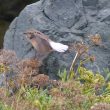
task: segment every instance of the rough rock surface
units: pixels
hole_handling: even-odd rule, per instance
[[[6,49],[10,49],[15,50],[19,58],[27,58],[34,57],[36,51],[33,49],[31,44],[27,42],[26,37],[22,34],[28,29],[33,28],[37,29],[46,34],[49,35],[50,38],[55,41],[65,43],[63,44],[68,44],[75,41],[80,41],[83,39],[87,44],[88,35],[93,34],[99,33],[102,36],[103,44],[106,45],[106,48],[97,46],[93,48],[90,52],[90,54],[94,54],[96,56],[96,60],[94,64],[90,65],[91,64],[86,65],[93,70],[96,71],[103,73],[103,68],[110,68],[110,0],[40,0],[40,1],[33,4],[28,5],[19,15],[20,16],[16,17],[9,27],[5,35],[4,42],[4,48]],[[44,65],[42,69],[52,77],[54,77],[54,74],[58,72],[58,69],[65,67],[69,68],[70,65],[73,58],[75,54],[75,52],[67,52],[63,54],[60,54],[56,52],[54,52],[44,61]]]

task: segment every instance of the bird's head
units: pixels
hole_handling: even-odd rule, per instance
[[[35,34],[37,33],[35,29],[31,29],[23,33],[25,34],[27,39],[29,40],[33,40],[31,39],[35,38]]]
[[[25,34],[27,39],[30,40],[32,40],[34,38],[45,39],[43,40],[49,41],[51,39],[47,38],[49,37],[45,35],[41,32],[37,30],[32,28],[33,29],[30,29],[23,33]]]

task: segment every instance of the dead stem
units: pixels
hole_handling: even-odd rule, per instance
[[[69,76],[70,74],[71,70],[72,71],[75,64],[79,55],[78,56],[78,52],[76,52],[76,54],[73,60],[69,71]]]

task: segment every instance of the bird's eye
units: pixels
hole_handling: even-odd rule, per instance
[[[40,34],[40,32],[37,32],[37,34]]]
[[[30,39],[32,39],[36,36],[32,35],[31,34]]]

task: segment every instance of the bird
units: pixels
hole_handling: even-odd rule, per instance
[[[33,29],[30,29],[23,33],[25,34],[27,39],[32,45],[34,47],[38,54],[37,57],[41,60],[45,59],[52,51],[56,51],[62,53],[67,51],[69,47],[67,46],[69,45],[65,45],[61,43],[56,42],[50,39],[48,36],[37,30],[32,28]]]

